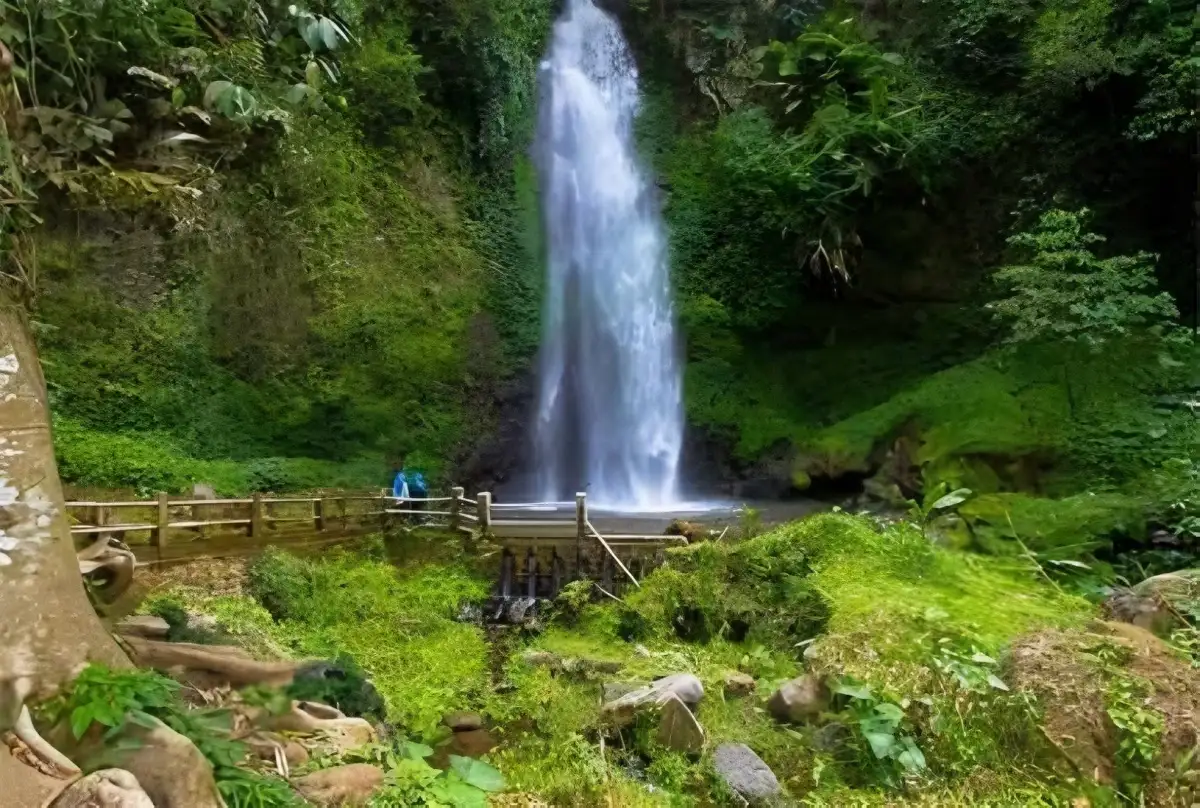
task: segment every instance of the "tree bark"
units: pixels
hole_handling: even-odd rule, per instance
[[[67,519],[63,492],[54,457],[45,382],[24,306],[16,298],[0,296],[0,732],[11,728],[23,702],[45,699],[90,661],[120,667],[130,663],[98,618],[84,590]]]

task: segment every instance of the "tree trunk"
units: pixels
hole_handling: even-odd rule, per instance
[[[97,616],[85,592],[66,515],[64,497],[54,457],[46,388],[24,306],[8,295],[0,299],[0,732],[11,727],[21,703],[46,698],[90,661],[116,666],[129,666],[129,662]]]

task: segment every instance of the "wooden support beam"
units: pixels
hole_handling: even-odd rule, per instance
[[[250,523],[249,534],[252,538],[259,539],[265,538],[265,524],[263,499],[261,493],[255,493],[252,498],[251,503]]]
[[[449,522],[451,529],[457,530],[461,525],[461,520],[460,518],[462,506],[461,500],[465,495],[465,489],[461,487],[453,487],[451,490],[450,511],[450,518]]]
[[[327,528],[326,513],[327,515],[327,503],[326,498],[322,497],[313,500],[313,516],[315,529],[320,532],[324,532]]]
[[[159,492],[157,496],[157,526],[153,538],[153,542],[160,558],[169,540],[169,498],[167,492]]]
[[[492,520],[491,507],[491,501],[492,497],[490,492],[480,492],[477,497],[477,507],[480,530],[484,534],[490,533]]]

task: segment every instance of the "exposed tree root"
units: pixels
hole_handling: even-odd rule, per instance
[[[68,758],[43,738],[36,730],[27,706],[23,706],[12,731],[33,752],[42,760],[50,764],[63,773],[70,776],[77,776],[81,774],[81,770]]]

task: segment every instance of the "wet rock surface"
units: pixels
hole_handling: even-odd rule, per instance
[[[822,679],[812,675],[804,675],[792,680],[778,689],[768,700],[767,709],[775,719],[783,723],[808,723],[816,721],[829,707],[831,699],[831,693]]]
[[[367,764],[349,764],[314,772],[294,780],[293,785],[303,798],[322,808],[366,806],[374,795],[384,785],[384,771],[378,767]]]
[[[752,805],[767,805],[780,795],[781,787],[775,774],[759,756],[745,744],[724,743],[717,747],[713,762],[717,773],[728,786]]]

